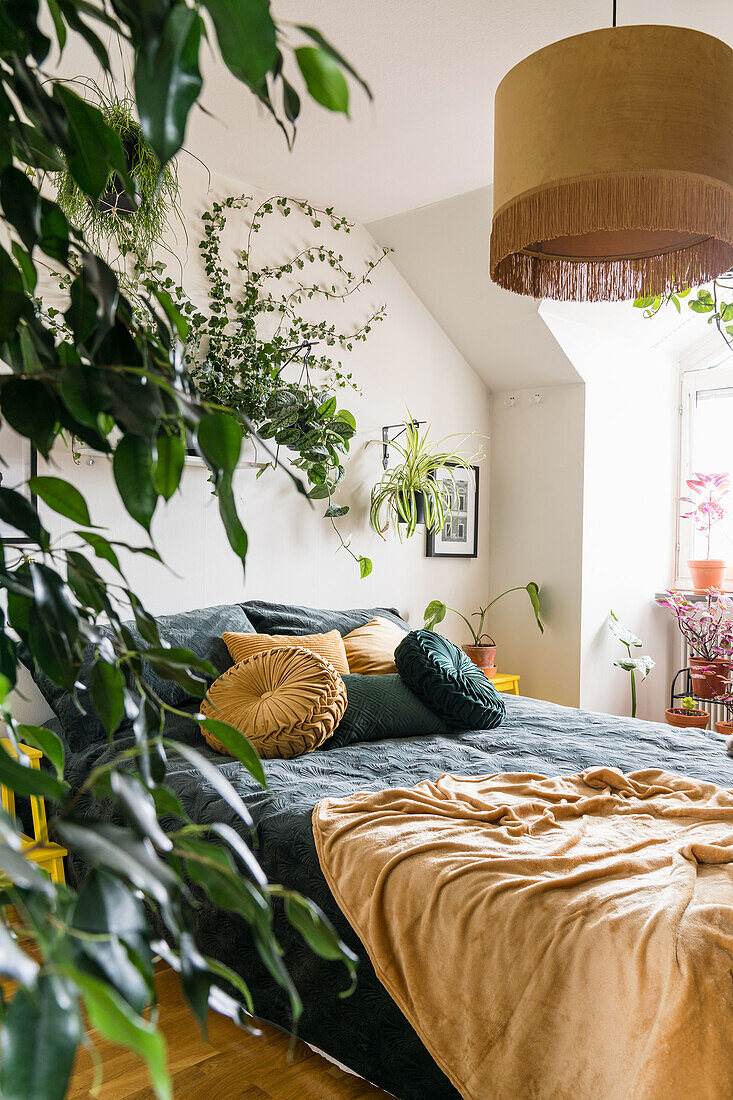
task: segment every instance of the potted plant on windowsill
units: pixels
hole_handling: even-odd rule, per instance
[[[476,627],[471,620],[458,611],[437,600],[432,601],[426,608],[424,614],[424,629],[434,630],[437,625],[443,621],[448,611],[451,611],[462,619],[471,633],[473,644],[466,644],[461,647],[473,663],[484,671],[489,678],[494,678],[497,672],[496,661],[497,646],[493,638],[484,629],[486,617],[490,608],[509,593],[523,590],[528,593],[537,625],[541,633],[544,633],[544,625],[541,619],[539,597],[539,586],[533,581],[524,586],[513,587],[503,592],[488,604],[472,614],[471,618],[479,620]]]
[[[725,518],[726,510],[721,499],[728,494],[730,486],[728,474],[696,474],[687,480],[687,485],[694,495],[681,498],[682,502],[690,505],[690,511],[682,513],[682,518],[693,520],[696,529],[704,535],[706,547],[706,557],[702,559],[688,559],[694,593],[705,594],[711,589],[722,590],[726,564],[724,560],[710,558],[712,527]]]
[[[711,717],[710,712],[697,707],[694,699],[690,697],[685,697],[680,707],[668,708],[665,713],[666,720],[669,725],[679,728],[707,728]]]
[[[430,425],[421,430],[408,411],[408,418],[404,423],[404,442],[391,440],[388,445],[401,456],[402,461],[392,469],[387,469],[372,491],[370,514],[371,525],[382,538],[393,520],[397,523],[399,534],[411,538],[419,524],[424,524],[433,532],[439,531],[445,524],[450,514],[445,482],[435,476],[446,468],[448,478],[452,477],[451,468],[462,468],[473,474],[470,459],[460,450],[438,451],[438,445],[429,439]]]
[[[688,660],[694,693],[698,698],[713,700],[723,693],[730,674],[733,661],[733,632],[732,601],[718,592],[710,591],[704,603],[694,604],[677,591],[668,589],[666,598],[660,601],[661,606],[668,607],[676,617],[679,629],[688,644],[690,654]]]

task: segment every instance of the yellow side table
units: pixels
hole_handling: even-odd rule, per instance
[[[53,881],[61,884],[65,883],[65,876],[63,859],[67,854],[67,849],[58,844],[48,840],[47,822],[44,799],[38,795],[30,797],[34,834],[34,838],[22,835],[23,854],[47,872]],[[15,816],[15,793],[4,784],[0,784],[0,799],[2,806],[11,816]],[[33,747],[21,745],[20,750],[30,759],[30,768],[39,770],[43,752]],[[17,754],[13,745],[8,738],[1,738],[0,742],[7,752],[17,759]]]
[[[498,673],[495,677],[491,678],[491,683],[497,691],[517,695],[519,695],[519,685],[520,675]]]

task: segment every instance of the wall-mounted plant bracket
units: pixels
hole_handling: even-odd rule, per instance
[[[389,445],[401,436],[405,432],[406,428],[405,421],[398,424],[387,425],[382,427],[382,445],[383,449],[382,460],[383,469],[387,470],[389,462]],[[414,418],[411,423],[413,427],[417,428],[427,423],[426,421],[420,421]],[[396,429],[400,429],[394,435],[390,436],[390,432]]]

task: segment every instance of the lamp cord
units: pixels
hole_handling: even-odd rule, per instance
[[[613,27],[616,28],[617,24],[617,0],[613,0]]]

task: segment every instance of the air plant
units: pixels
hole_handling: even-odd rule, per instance
[[[541,633],[544,633],[544,625],[540,616],[539,587],[533,580],[524,586],[513,587],[503,592],[484,607],[479,607],[478,611],[472,614],[471,618],[478,619],[478,623],[475,627],[467,616],[437,600],[432,601],[426,608],[424,614],[424,628],[432,631],[443,620],[449,610],[460,617],[469,629],[475,646],[490,645],[496,644],[492,636],[485,631],[485,622],[488,610],[507,594],[517,591],[526,591],[529,596],[537,625]]]
[[[430,425],[421,430],[408,411],[408,418],[404,423],[404,442],[392,440],[389,444],[403,459],[396,467],[387,470],[372,491],[370,514],[370,523],[382,538],[393,520],[403,525],[405,537],[411,537],[421,521],[421,503],[424,503],[424,521],[429,531],[440,531],[450,519],[450,489],[456,490],[455,469],[467,470],[473,478],[472,461],[459,450],[437,450],[449,437],[436,443],[429,439]],[[372,440],[381,444],[382,440]]]
[[[676,617],[678,627],[688,645],[692,655],[708,661],[723,660],[733,661],[733,601],[717,592],[711,591],[703,603],[691,603],[683,594],[671,588],[659,603],[670,610]]]
[[[627,656],[614,661],[614,666],[630,673],[631,693],[631,717],[636,719],[637,707],[637,694],[636,675],[639,674],[642,683],[655,666],[654,660],[649,656],[632,657],[632,649],[641,648],[643,644],[642,640],[629,629],[621,624],[615,613],[611,609],[608,619],[608,626],[612,634],[626,647]]]
[[[706,550],[705,561],[710,559],[712,527],[725,518],[727,511],[721,499],[728,494],[730,487],[729,474],[703,474],[697,473],[685,481],[693,496],[680,498],[682,503],[690,505],[690,510],[681,514],[683,519],[693,519],[696,529],[704,535],[706,540]]]

